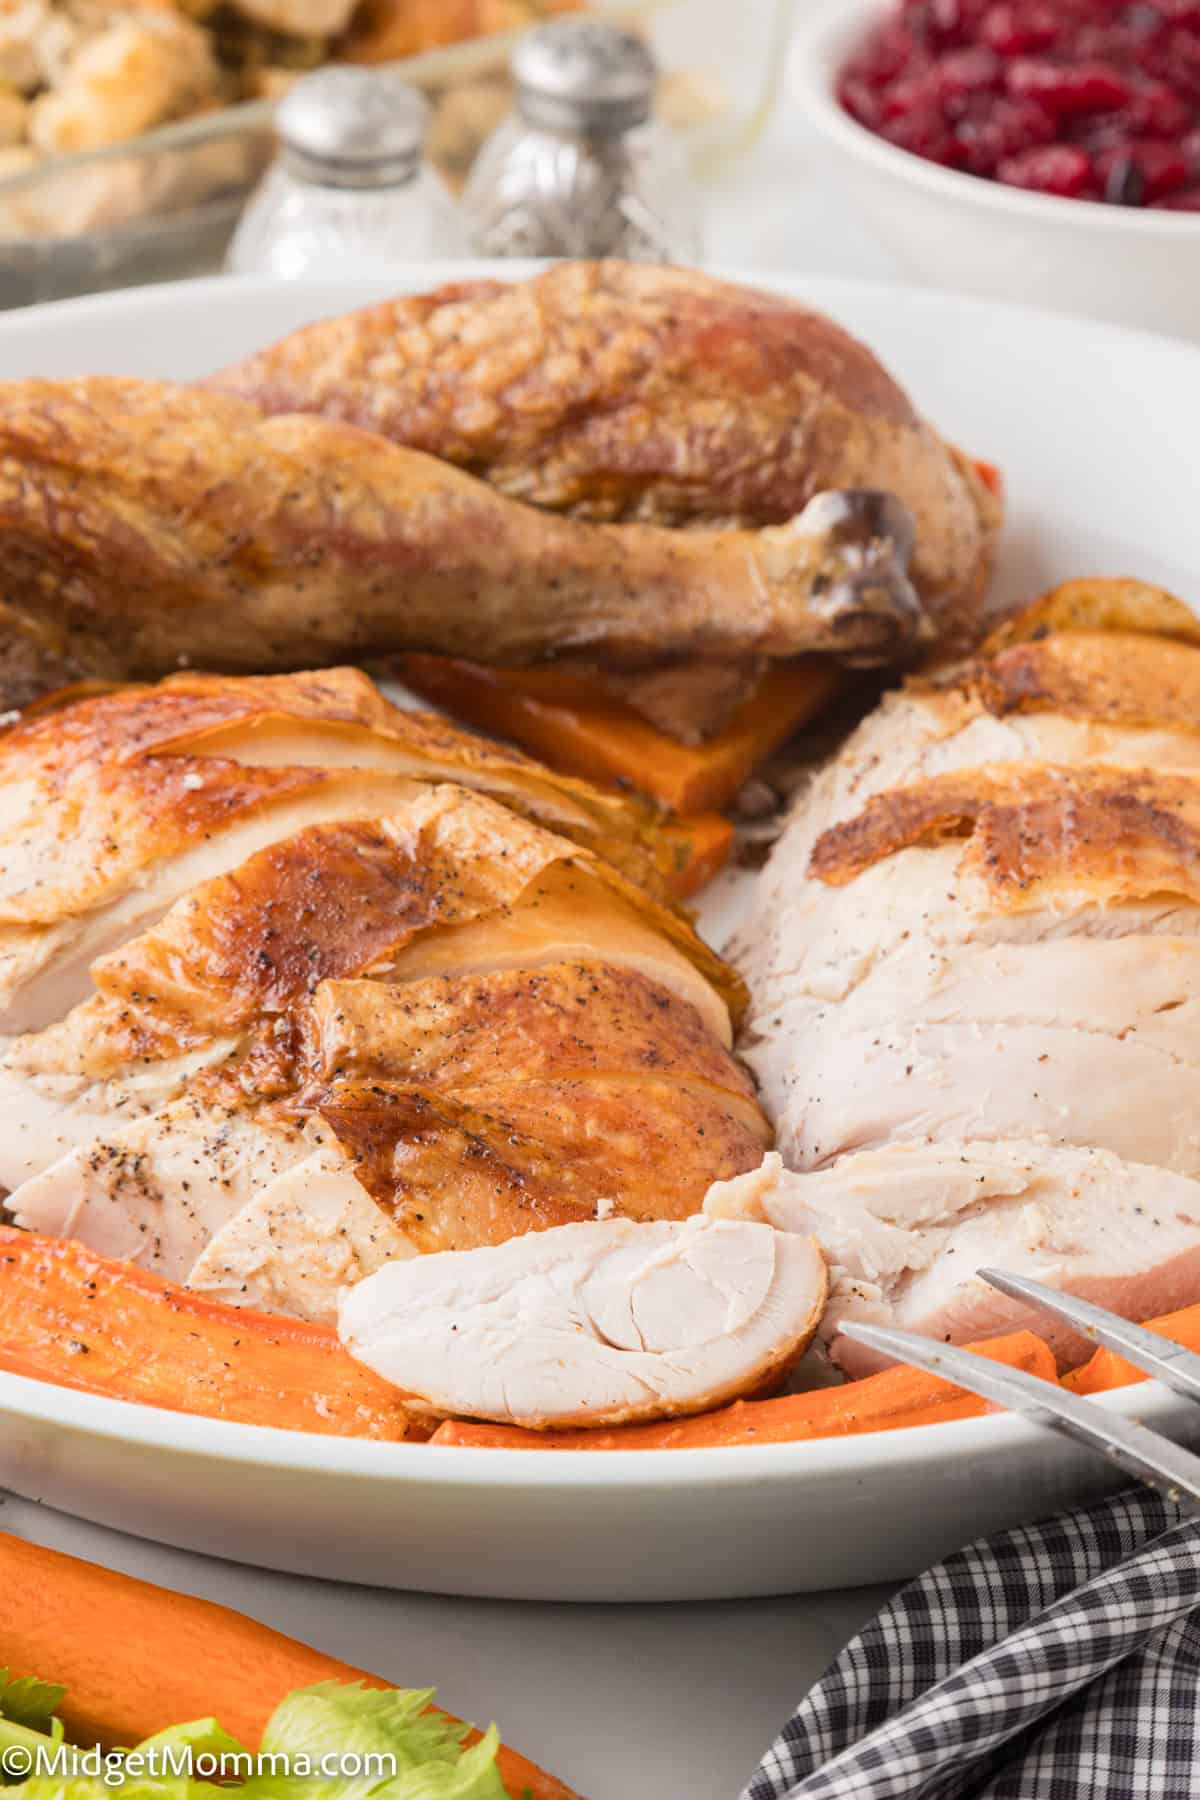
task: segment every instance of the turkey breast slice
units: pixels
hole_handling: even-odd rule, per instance
[[[312,1152],[313,1143],[301,1126],[207,1107],[187,1096],[145,1118],[101,1135],[72,1151],[15,1190],[7,1203],[18,1225],[44,1235],[76,1238],[106,1256],[133,1261],[171,1281],[182,1282],[214,1235],[272,1179]]]
[[[795,1087],[777,1124],[777,1144],[789,1163],[802,1170],[823,1166],[851,1151],[911,1138],[1000,1140],[1043,1135],[1048,1142],[1105,1148],[1117,1155],[1188,1175],[1200,1175],[1200,1066],[1132,1036],[1123,1039],[1073,1028],[969,1023],[850,1034],[831,1031],[809,1083]]]
[[[148,1059],[145,1068],[134,1063],[117,1079],[93,1079],[75,1067],[50,1072],[30,1060],[28,1040],[19,1040],[0,1056],[0,1193],[15,1189],[74,1148],[156,1110],[183,1092],[192,1078],[230,1053],[235,1041],[215,1038],[205,1049],[159,1060]]]
[[[817,1028],[887,1023],[890,1009],[917,1006],[923,986],[937,1019],[972,1021],[978,1006],[986,1019],[1004,1015],[1008,997],[993,972],[1003,964],[1012,977],[1024,966],[1020,1000],[1013,988],[1013,1018],[1046,1017],[1047,1006],[1061,1023],[1100,1024],[1132,1006],[1141,1031],[1149,1024],[1154,991],[1170,1002],[1171,966],[1193,966],[1191,946],[1200,936],[1200,907],[1168,893],[1099,905],[1087,886],[1059,892],[1041,909],[998,913],[977,877],[960,869],[962,846],[906,849],[869,867],[843,888],[808,880],[805,892],[772,927],[777,936],[774,967],[752,988],[753,1005],[740,1051],[757,1076],[768,1114],[782,1118],[800,1071],[813,1063]],[[1129,996],[1099,991],[1085,1001],[1086,969],[1094,952],[1098,963],[1138,976]],[[1043,1011],[1026,1014],[1039,965],[1065,988],[1043,997]],[[1184,1028],[1188,1020],[1165,1012],[1150,1035],[1160,1036],[1171,1019]],[[1032,946],[1044,947],[1027,964],[1021,960]]]
[[[825,1302],[827,1279],[821,1254],[811,1239],[736,1220],[694,1218],[678,1223],[638,1223],[622,1220],[563,1226],[486,1249],[438,1254],[386,1266],[341,1297],[339,1333],[349,1352],[403,1392],[414,1411],[434,1416],[456,1414],[540,1428],[615,1424],[700,1411],[757,1389],[794,1360],[810,1342]]]
[[[1144,1161],[1196,1173],[1192,1098],[1200,1068],[1200,939],[1164,933],[965,946],[946,954],[915,933],[836,1004],[802,991],[782,1003],[752,1056],[775,1114],[781,1148],[803,1168],[889,1136],[999,1136],[1043,1132],[1055,1140],[1099,1144]]]
[[[853,1378],[887,1365],[840,1333],[844,1319],[884,1323],[944,1341],[965,1343],[1027,1327],[1047,1339],[1064,1367],[1082,1361],[1093,1347],[1065,1325],[999,1293],[978,1277],[977,1270],[990,1265],[1025,1274],[1139,1321],[1189,1305],[1200,1286],[1200,1182],[1094,1149],[1059,1148],[1025,1138],[1004,1142],[897,1143],[844,1158],[831,1169],[804,1174],[788,1171],[777,1153],[766,1156],[761,1170],[712,1186],[704,1210],[712,1218],[745,1217],[818,1238],[830,1264],[831,1295],[820,1333],[835,1362]]]
[[[809,860],[820,833],[860,811],[873,796],[923,780],[989,764],[1027,762],[1079,767],[1100,765],[1193,773],[1200,769],[1200,651],[1181,643],[1107,633],[1076,633],[1016,646],[982,669],[972,664],[959,685],[914,683],[887,697],[850,737],[839,754],[798,797],[787,826],[756,886],[751,910],[730,951],[756,994],[789,971],[795,943],[804,941],[809,905],[819,904],[818,885],[808,879]],[[1073,711],[1019,710],[1059,702]],[[1107,680],[1108,715],[1099,685]],[[1180,680],[1181,663],[1191,678]]]
[[[187,1286],[223,1302],[327,1324],[336,1323],[338,1289],[352,1286],[386,1263],[418,1255],[418,1251],[361,1187],[347,1158],[314,1121],[307,1135],[319,1145],[311,1154],[274,1178],[220,1228],[187,1274]]]
[[[0,1031],[16,1034],[38,1031],[58,1020],[90,993],[90,964],[158,923],[176,902],[194,888],[230,872],[256,854],[308,827],[325,823],[385,817],[403,811],[406,803],[424,790],[408,780],[350,773],[326,778],[301,800],[264,807],[223,830],[216,828],[177,854],[165,856],[114,887],[109,895],[89,910],[67,911],[55,924],[0,924]]]

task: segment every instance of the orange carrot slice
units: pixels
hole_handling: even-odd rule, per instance
[[[665,821],[659,830],[659,838],[665,850],[665,877],[672,895],[679,900],[689,899],[716,876],[728,861],[735,835],[732,822],[719,813],[704,813]]]
[[[837,669],[818,658],[805,658],[771,669],[721,732],[698,746],[686,746],[656,729],[623,703],[605,698],[585,677],[551,668],[502,670],[459,660],[413,655],[399,660],[401,677],[414,691],[478,728],[510,738],[552,766],[603,783],[635,788],[678,813],[718,811],[730,803],[755,768],[823,709],[840,688]]]
[[[1149,1379],[1143,1372],[1110,1350],[1101,1348],[1082,1367],[1063,1378],[1063,1385],[1076,1393],[1088,1395],[1107,1391]],[[1200,1351],[1200,1305],[1194,1305],[1147,1322],[1145,1328],[1192,1350]]]
[[[175,1723],[212,1716],[241,1742],[255,1748],[276,1705],[292,1690],[327,1680],[360,1681],[375,1689],[396,1685],[341,1662],[225,1607],[159,1587],[0,1533],[0,1663],[15,1676],[29,1675],[64,1685],[68,1692],[61,1713],[68,1737],[78,1745],[130,1746]],[[499,1751],[499,1771],[512,1800],[577,1800],[569,1789],[511,1750]],[[427,1671],[415,1667],[413,1685],[427,1685]]]
[[[473,1447],[537,1449],[676,1449],[793,1441],[874,1432],[977,1416],[992,1410],[988,1403],[945,1381],[909,1367],[896,1367],[845,1385],[760,1401],[743,1401],[707,1414],[649,1425],[602,1431],[573,1430],[541,1433],[512,1427],[447,1420],[433,1436],[433,1444]],[[1056,1362],[1047,1344],[1030,1332],[1021,1332],[968,1346],[977,1353],[1051,1381],[1055,1380]]]
[[[77,1242],[49,1238],[0,1226],[0,1369],[78,1390],[231,1421],[275,1425],[321,1434],[399,1440],[411,1434],[406,1414],[394,1390],[344,1352],[331,1329],[215,1303],[127,1264],[100,1257]]]

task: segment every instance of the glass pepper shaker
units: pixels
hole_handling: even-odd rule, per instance
[[[430,114],[424,97],[396,75],[368,69],[327,68],[302,79],[282,100],[275,115],[280,154],[249,202],[232,241],[226,265],[234,273],[266,273],[289,277],[326,274],[429,255],[437,197],[435,180],[421,163]]]
[[[675,141],[652,117],[658,68],[650,50],[640,38],[608,24],[580,17],[558,20],[526,34],[513,55],[511,69],[515,90],[515,111],[484,144],[465,187],[459,208],[455,249],[468,255],[541,257],[611,257],[654,262],[697,259],[701,252],[698,199]]]

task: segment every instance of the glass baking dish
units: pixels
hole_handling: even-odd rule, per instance
[[[272,153],[272,100],[254,100],[164,126],[122,144],[45,161],[31,169],[0,176],[0,307],[8,308],[110,288],[217,271],[245,199]],[[687,134],[701,177],[749,143],[766,117],[795,0],[745,0],[744,10],[727,0],[593,0],[588,8],[650,32],[665,71],[661,106],[666,119]],[[478,145],[508,108],[505,68],[519,32],[503,32],[390,63],[436,100],[430,152],[452,188],[462,183]]]

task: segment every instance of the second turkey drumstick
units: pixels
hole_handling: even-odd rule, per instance
[[[584,523],[522,505],[443,462],[315,415],[264,417],[232,396],[101,376],[66,382],[28,381],[0,387],[0,701],[19,705],[48,684],[87,676],[150,678],[188,664],[219,671],[282,670],[417,649],[512,665],[585,651],[612,668],[641,669],[679,657],[782,658],[821,649],[856,664],[893,661],[927,632],[923,612],[905,573],[913,542],[910,516],[894,498],[862,489],[816,495],[796,520],[758,530],[681,531],[649,525]]]

